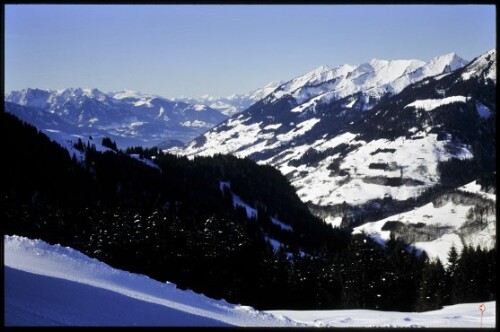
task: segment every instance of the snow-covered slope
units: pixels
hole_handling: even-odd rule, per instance
[[[473,247],[480,246],[485,249],[492,249],[496,242],[496,210],[495,206],[496,196],[482,191],[477,183],[474,181],[459,188],[457,193],[444,195],[430,203],[407,212],[401,213],[375,222],[371,222],[355,228],[354,233],[364,232],[374,237],[385,241],[389,239],[391,231],[395,231],[402,236],[411,239],[417,249],[424,250],[431,258],[438,258],[446,265],[449,251],[453,245],[460,252],[465,244]],[[464,192],[468,194],[463,196],[459,193]],[[475,215],[473,210],[477,211]]]
[[[297,324],[286,318],[257,311],[247,306],[229,304],[223,300],[213,300],[203,295],[177,289],[174,284],[155,281],[145,276],[118,270],[69,248],[48,244],[42,241],[13,236],[4,236],[5,258],[5,325],[10,326],[30,325],[117,326],[296,326]]]
[[[13,104],[30,108],[33,115],[22,119],[41,129],[57,130],[69,134],[78,134],[100,138],[107,136],[115,140],[120,147],[134,146],[138,145],[147,146],[153,146],[169,140],[177,140],[186,142],[216,125],[228,117],[205,105],[172,101],[158,96],[127,90],[106,94],[96,89],[76,89],[70,88],[56,91],[33,89],[27,89],[20,91],[13,91],[6,96],[6,110],[16,115],[21,116],[18,108],[9,107]],[[73,129],[60,125],[60,120],[79,129]],[[42,121],[42,117],[49,117],[57,121]]]
[[[496,83],[496,49],[494,49],[475,59],[475,60],[473,65],[468,66],[467,70],[463,72],[460,79],[464,80],[468,80],[472,78],[479,78],[484,80],[489,79]]]
[[[371,310],[340,310],[306,311],[287,310],[259,311],[247,306],[230,304],[223,300],[215,300],[193,292],[178,290],[174,284],[155,281],[145,276],[118,270],[69,248],[16,236],[4,236],[5,259],[4,274],[4,317],[6,326],[164,326],[187,327],[221,327],[238,326],[257,327],[300,326],[323,327],[464,327],[470,328],[495,327],[496,301],[485,303],[486,309],[482,321],[478,309],[479,303],[452,305],[439,310],[421,313],[386,312]]]
[[[206,95],[199,97],[177,97],[172,100],[195,104],[200,104],[208,106],[228,116],[231,116],[246,109],[256,102],[264,98],[275,90],[279,86],[284,82],[279,81],[273,81],[263,87],[246,94],[236,94],[225,97],[217,97]]]
[[[251,143],[255,144],[267,137],[272,138],[288,131],[292,131],[303,122],[313,118],[319,119],[334,114],[339,123],[344,124],[346,116],[354,110],[364,110],[372,108],[383,96],[398,93],[410,84],[427,77],[444,73],[463,67],[467,62],[453,53],[435,58],[427,63],[417,60],[397,60],[391,61],[374,59],[369,62],[356,66],[346,64],[332,69],[327,66],[323,66],[281,85],[248,110],[226,121],[196,140],[190,143],[184,153],[188,155],[197,154],[209,155],[217,153],[233,153],[244,155],[250,154],[244,151]],[[277,145],[266,142],[266,150]],[[308,131],[304,130],[299,134],[291,137],[302,136]],[[238,134],[241,128],[244,135]],[[331,130],[337,130],[336,125]]]
[[[482,303],[471,303],[446,306],[440,310],[418,313],[397,312],[391,311],[359,310],[340,310],[308,311],[280,310],[267,311],[271,313],[284,316],[309,326],[320,327],[363,328],[378,328],[382,327],[395,328],[414,328],[418,327],[435,328],[466,328],[479,329],[480,327],[487,328],[496,328],[496,301],[484,303],[486,309],[483,315],[482,322],[479,307]]]
[[[453,157],[464,159],[473,157],[467,145],[457,143],[454,152],[446,148],[450,143],[439,139],[431,126],[423,128],[408,128],[405,136],[392,139],[364,139],[364,128],[352,130],[350,126],[357,120],[361,121],[367,113],[366,109],[371,108],[384,96],[399,92],[405,87],[428,76],[445,73],[462,67],[467,63],[455,54],[447,54],[426,62],[415,60],[374,60],[358,66],[345,65],[332,69],[322,66],[279,87],[267,97],[244,112],[227,120],[190,143],[183,149],[173,149],[169,151],[190,156],[229,153],[242,157],[249,157],[261,163],[274,165],[290,178],[302,199],[321,206],[341,203],[362,204],[372,199],[388,196],[398,199],[405,199],[415,196],[439,180],[436,171],[437,164]],[[404,185],[383,184],[381,177],[402,178]],[[375,122],[388,122],[381,113]],[[408,107],[416,105],[408,102]],[[437,101],[432,107],[438,107]]]
[[[467,64],[454,54],[443,55],[427,63],[415,60],[388,61],[374,60],[359,66],[346,65],[333,69],[323,66],[307,74],[283,84],[268,96],[245,111],[225,121],[190,143],[183,149],[172,149],[168,151],[189,156],[223,154],[227,153],[250,158],[260,163],[274,166],[287,176],[296,189],[299,196],[319,216],[337,226],[358,226],[365,221],[364,217],[373,212],[380,215],[380,219],[407,210],[412,201],[440,185],[459,165],[473,165],[472,161],[480,162],[483,169],[491,172],[495,148],[496,80],[491,68],[496,68],[496,54],[493,50]]]

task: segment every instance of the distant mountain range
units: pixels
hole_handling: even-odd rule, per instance
[[[222,97],[204,96],[196,98],[181,97],[170,99],[145,93],[129,90],[105,93],[95,89],[69,88],[55,91],[29,88],[21,91],[13,91],[5,97],[7,111],[14,113],[25,121],[42,129],[48,130],[49,135],[59,132],[72,135],[85,136],[92,136],[99,139],[106,136],[112,138],[122,148],[133,146],[157,147],[164,149],[183,145],[232,115],[243,111],[259,100],[265,97],[281,84],[281,82],[272,82],[262,88],[245,94]]]
[[[5,98],[7,111],[15,114],[23,120],[40,128],[55,132],[62,132],[86,136],[93,136],[98,138],[107,136],[116,141],[119,147],[124,147],[137,145],[146,146],[164,145],[166,147],[181,145],[228,118],[218,111],[207,106],[199,104],[191,104],[180,101],[173,101],[161,97],[127,90],[107,94],[95,89],[68,88],[56,91],[51,90],[29,89],[9,93]]]
[[[225,97],[217,97],[206,95],[196,98],[184,97],[172,98],[176,101],[181,101],[192,104],[200,104],[208,106],[219,111],[227,116],[231,116],[244,110],[251,106],[254,103],[264,98],[275,90],[279,86],[284,82],[279,81],[274,81],[261,88],[246,94],[233,95]]]

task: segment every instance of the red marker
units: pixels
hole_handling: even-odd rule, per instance
[[[481,310],[481,321],[480,326],[482,329],[482,322],[483,314],[486,309],[484,304],[481,304],[479,307],[480,312]]]

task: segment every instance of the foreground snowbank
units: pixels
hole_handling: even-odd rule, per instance
[[[173,283],[161,283],[144,276],[115,269],[99,261],[92,259],[73,249],[16,236],[4,236],[5,256],[5,325],[41,325],[132,326],[291,326],[297,325],[288,319],[257,311],[250,307],[230,304],[222,300],[215,300],[193,292],[179,290]]]
[[[179,290],[173,283],[160,283],[145,276],[118,270],[69,248],[16,236],[4,236],[5,260],[5,293],[5,325],[12,326],[16,325],[131,326],[302,326],[373,327],[465,327],[476,328],[480,326],[479,303],[453,305],[441,310],[423,313],[382,312],[373,310],[297,311],[284,310],[261,312],[247,306],[229,304],[223,300],[214,300],[193,292]],[[495,327],[496,302],[487,302],[482,327]]]

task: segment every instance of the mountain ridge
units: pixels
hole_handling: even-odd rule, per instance
[[[215,109],[228,116],[231,116],[240,112],[246,109],[256,102],[273,92],[277,87],[283,83],[282,81],[271,81],[263,87],[252,91],[246,94],[235,94],[225,97],[221,96],[217,97],[209,95],[204,95],[200,97],[175,97],[173,100],[183,101],[188,103],[205,105]]]
[[[168,141],[176,141],[186,142],[228,117],[205,105],[195,105],[179,101],[174,101],[154,95],[126,90],[113,93],[104,93],[97,89],[70,88],[58,90],[46,90],[29,88],[24,90],[11,92],[5,98],[7,112],[13,110],[8,103],[24,106],[34,109],[38,109],[40,114],[56,117],[78,128],[77,134],[88,136],[94,136],[100,138],[108,136],[117,142],[120,147],[127,147],[136,145],[153,146]],[[45,122],[37,123],[38,114],[28,118],[26,111],[22,119],[43,129],[61,131],[65,131],[65,127],[58,127],[56,123]],[[66,132],[71,135],[76,132]]]

